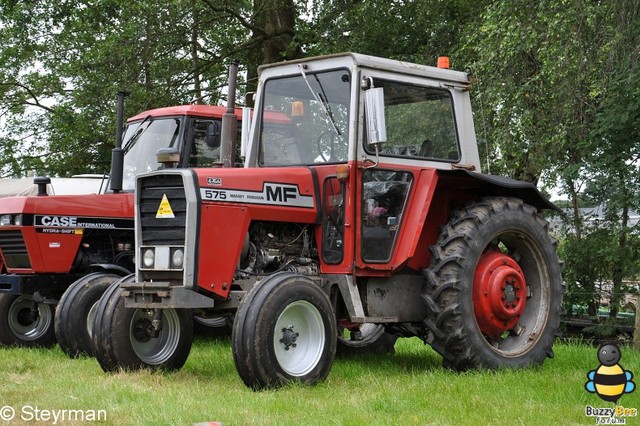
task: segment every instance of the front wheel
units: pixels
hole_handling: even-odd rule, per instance
[[[394,347],[398,336],[388,333],[383,325],[371,323],[357,324],[347,324],[338,322],[337,355],[348,356],[354,355],[377,354],[395,354],[395,349]]]
[[[312,384],[324,380],[328,375],[335,356],[337,335],[335,315],[328,298],[319,286],[307,277],[288,272],[282,272],[273,275],[251,289],[237,311],[232,333],[232,344],[235,366],[244,383],[255,390],[279,387],[289,382],[300,382],[306,384]]]
[[[543,363],[546,357],[553,357],[552,346],[559,328],[562,306],[563,285],[560,265],[556,253],[556,242],[548,234],[548,225],[535,208],[515,198],[491,197],[470,205],[454,214],[449,222],[441,231],[437,244],[431,247],[432,264],[425,272],[427,289],[424,296],[428,313],[425,324],[433,336],[432,347],[443,356],[444,365],[454,369],[516,367]]]
[[[194,335],[203,336],[213,338],[226,338],[230,337],[233,321],[231,317],[222,315],[212,316],[205,316],[194,313],[193,315]]]
[[[0,344],[10,346],[35,347],[49,347],[55,345],[54,316],[55,309],[53,305],[42,303],[34,303],[32,296],[9,294],[0,294]]]
[[[134,276],[128,276],[112,284],[99,301],[94,322],[92,339],[94,354],[104,371],[150,369],[176,370],[183,366],[189,354],[193,338],[192,313],[188,310],[166,309],[161,310],[126,308],[120,285],[124,280],[132,280]]]
[[[82,277],[69,286],[60,299],[55,316],[55,331],[58,343],[63,351],[69,356],[73,358],[83,355],[92,355],[91,334],[99,300],[109,286],[119,278],[117,275],[97,272]]]

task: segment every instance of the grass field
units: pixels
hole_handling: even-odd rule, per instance
[[[516,371],[454,373],[441,367],[440,357],[417,339],[400,339],[396,346],[397,354],[337,359],[327,381],[314,387],[294,385],[275,391],[254,392],[244,386],[235,372],[229,340],[197,340],[184,369],[174,373],[153,373],[147,372],[104,374],[93,358],[69,359],[58,349],[0,349],[0,408],[10,406],[16,413],[13,424],[54,424],[53,412],[62,415],[60,410],[105,410],[107,425],[186,425],[201,422],[218,421],[225,425],[456,425],[515,425],[596,424],[595,419],[585,416],[585,406],[613,407],[583,389],[587,372],[598,367],[596,348],[569,344],[556,344],[554,359],[547,360],[543,367]],[[640,382],[640,353],[623,346],[620,365],[636,374],[635,383]],[[640,390],[621,397],[620,406],[640,408]],[[50,420],[37,422],[33,420],[35,407],[51,411]],[[640,424],[640,417],[626,419],[628,424]],[[77,414],[66,412],[67,417],[78,418]],[[64,424],[80,424],[67,418]]]

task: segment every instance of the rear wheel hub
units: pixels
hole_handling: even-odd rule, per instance
[[[474,277],[473,290],[473,297],[475,316],[481,331],[491,339],[498,338],[504,333],[515,328],[526,306],[526,297],[527,293],[525,277],[517,262],[506,254],[496,250],[491,250],[483,254],[478,263]]]

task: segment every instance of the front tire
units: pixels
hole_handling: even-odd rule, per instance
[[[133,281],[134,276],[130,275],[112,284],[101,298],[97,310],[93,330],[92,342],[95,356],[104,371],[151,369],[172,370],[180,369],[185,363],[191,348],[193,337],[192,313],[188,310],[161,309],[162,328],[156,335],[151,331],[154,317],[153,310],[126,308],[120,283]]]
[[[209,317],[207,316],[198,315],[194,313],[193,315],[194,335],[220,339],[221,338],[227,338],[230,336],[233,322],[229,316],[222,315]]]
[[[442,230],[437,244],[431,247],[432,264],[424,273],[426,277],[426,291],[424,295],[428,313],[425,324],[433,336],[432,347],[443,356],[444,365],[454,369],[514,367],[542,364],[546,357],[553,357],[552,345],[558,332],[562,308],[563,287],[560,264],[556,254],[556,242],[548,234],[548,225],[535,208],[515,198],[491,197],[475,203],[456,213]]]
[[[58,304],[55,316],[55,333],[61,349],[71,358],[75,358],[81,355],[93,355],[91,339],[93,325],[99,300],[110,285],[119,279],[118,275],[96,272],[85,276],[76,281],[65,291]]]
[[[335,356],[337,335],[335,315],[328,297],[317,284],[307,277],[288,272],[282,272],[270,276],[250,290],[237,311],[232,333],[232,344],[235,366],[244,383],[255,390],[280,387],[289,382],[298,382],[306,384],[314,384],[325,379],[328,375]]]
[[[396,353],[394,347],[398,337],[387,332],[384,326],[380,324],[368,323],[354,325],[342,326],[339,322],[338,327],[337,355],[342,356],[357,356],[369,354],[377,354],[379,355]]]
[[[8,346],[35,347],[52,347],[56,342],[54,327],[54,315],[55,309],[53,305],[42,303],[37,303],[36,308],[36,315],[34,316],[32,311],[33,301],[31,296],[11,294],[0,294],[0,344]]]

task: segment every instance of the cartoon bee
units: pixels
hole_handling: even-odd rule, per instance
[[[588,372],[587,376],[589,380],[585,383],[585,389],[590,393],[595,393],[602,399],[606,401],[617,403],[618,399],[625,393],[632,393],[635,389],[635,384],[632,380],[633,376],[632,372],[624,370],[622,366],[618,364],[621,357],[620,349],[615,344],[604,344],[598,350],[598,359],[601,365],[596,370],[592,370]]]

